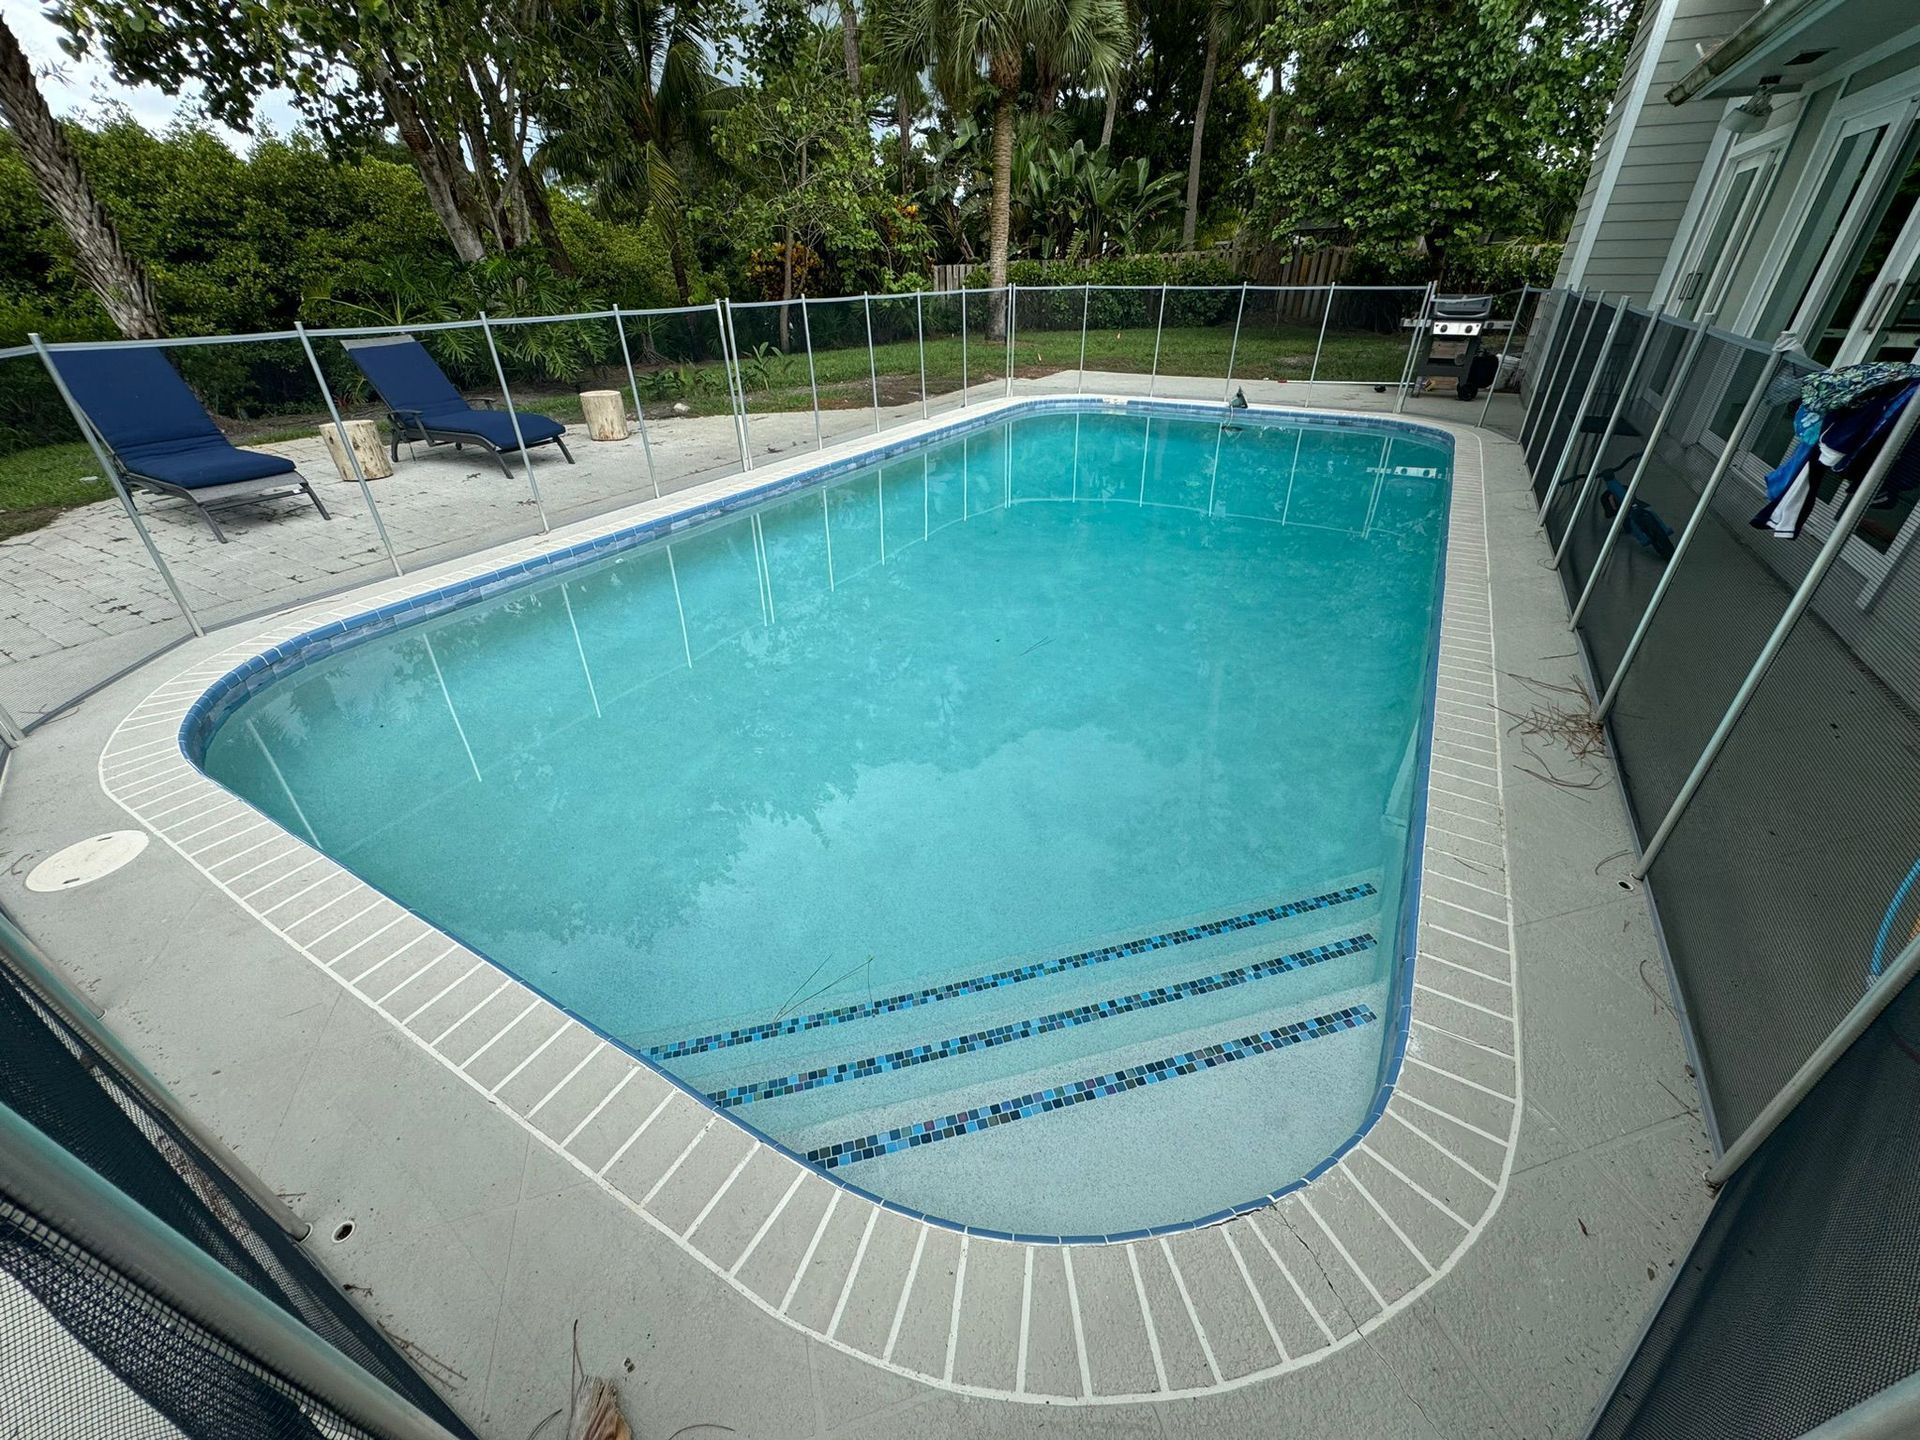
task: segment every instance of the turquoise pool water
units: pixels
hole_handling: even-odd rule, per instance
[[[994,1230],[1103,1235],[1193,1219],[1285,1186],[1329,1155],[1365,1121],[1396,1031],[1396,957],[1421,762],[1450,464],[1446,442],[1382,423],[1219,423],[1091,407],[989,423],[870,468],[363,643],[293,671],[228,712],[206,744],[206,771],[379,888],[755,1127],[849,1182],[921,1211]]]

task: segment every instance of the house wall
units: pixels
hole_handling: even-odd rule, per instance
[[[1735,30],[1761,8],[1755,0],[1649,0],[1644,7],[1563,258],[1558,284],[1625,293],[1643,303],[1653,294],[1697,186],[1717,154],[1721,106],[1710,104],[1671,106],[1665,91],[1698,62],[1697,44],[1711,45]]]
[[[1809,81],[1803,93],[1775,95],[1772,115],[1763,130],[1735,138],[1718,124],[1731,102],[1705,99],[1675,107],[1666,100],[1666,90],[1698,61],[1697,43],[1711,44],[1733,31],[1760,7],[1742,0],[1648,0],[1615,104],[1602,135],[1563,258],[1559,284],[1592,291],[1623,292],[1642,305],[1664,292],[1685,259],[1696,222],[1722,175],[1722,158],[1777,145],[1778,159],[1727,287],[1717,327],[1770,341],[1778,324],[1769,292],[1780,288],[1781,266],[1806,251],[1802,189],[1824,161],[1834,107],[1884,82],[1920,84],[1920,23],[1908,45],[1889,35],[1881,59]],[[1876,592],[1854,563],[1850,546],[1819,593],[1814,610],[1880,682],[1917,710],[1920,702],[1920,537],[1912,537]],[[1724,443],[1713,426],[1746,392],[1730,365],[1703,363],[1694,372],[1668,422],[1660,450],[1684,475],[1705,477]],[[1821,522],[1795,543],[1762,547],[1760,554],[1786,585],[1798,583],[1827,531]],[[1758,509],[1764,473],[1780,455],[1757,452],[1740,456],[1728,481],[1736,510],[1741,492]],[[1666,397],[1641,384],[1631,411],[1645,433]]]

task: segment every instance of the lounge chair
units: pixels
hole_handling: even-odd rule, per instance
[[[545,415],[501,409],[475,409],[457,390],[424,347],[414,339],[372,341],[348,346],[347,353],[375,388],[389,413],[393,458],[398,461],[401,442],[484,446],[493,453],[505,474],[512,475],[504,456],[525,446],[527,450],[549,443],[556,445],[569,464],[575,463],[563,440],[565,425]]]
[[[106,449],[126,486],[183,499],[193,506],[221,544],[228,542],[214,512],[304,493],[325,520],[332,518],[313,487],[287,458],[235,447],[218,428],[166,356],[157,347],[126,347],[51,351],[52,362]]]

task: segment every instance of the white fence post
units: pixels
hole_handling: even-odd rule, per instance
[[[615,305],[612,312],[635,409],[636,422],[642,442],[650,483],[657,499],[661,494],[642,403],[620,307]]]
[[[730,409],[732,410],[742,469],[750,471],[752,467],[750,436],[747,423],[743,368],[740,363],[734,336],[729,302],[722,298],[714,300],[723,356],[723,368],[727,374]]]
[[[1237,357],[1237,346],[1243,320],[1248,290],[1248,285],[1244,280],[1240,288],[1240,293],[1223,392],[1223,403],[1231,398],[1234,370]]]
[[[1160,303],[1156,326],[1156,335],[1150,375],[1148,398],[1153,398],[1157,387],[1157,372],[1163,332],[1168,289],[1164,281],[1160,287]]]
[[[802,295],[800,304],[812,404],[813,420],[816,438],[816,450],[822,449],[824,445],[813,347],[811,340],[808,297]]]
[[[928,399],[927,394],[923,299],[921,293],[915,291],[916,323],[920,377],[920,405],[923,420],[928,416]]]
[[[1090,284],[1083,284],[1083,307],[1078,368],[1076,382],[1076,395],[1084,393],[1085,364],[1088,328],[1088,320],[1090,309]]]
[[[1005,328],[1006,366],[1005,392],[1010,398],[1013,393],[1013,383],[1015,356],[1015,335],[1017,315],[1017,285],[1008,283],[1006,300],[1006,321]]]
[[[1416,380],[1417,361],[1424,333],[1430,328],[1430,317],[1438,281],[1430,281],[1425,289],[1420,309],[1416,316],[1406,358],[1403,367],[1402,379],[1392,408],[1394,413],[1402,413],[1407,398]]]
[[[1487,393],[1477,424],[1485,428],[1492,401],[1496,393],[1509,356],[1514,338],[1525,312],[1526,301],[1531,290],[1530,283],[1523,283],[1513,319],[1509,326],[1506,338],[1498,357],[1492,382],[1487,386]]]
[[[382,546],[397,577],[404,574],[375,501],[356,450],[350,442],[340,413],[302,321],[296,320],[295,329],[312,370],[335,429],[342,453],[347,457],[352,474],[360,489]]]
[[[103,443],[52,361],[48,348],[38,332],[29,334],[29,339],[80,429],[101,469],[101,478],[108,481],[139,536],[150,558],[163,579],[195,636],[204,636],[205,632],[172,572],[158,550]]]
[[[960,323],[962,374],[962,384],[961,391],[963,408],[970,405],[968,365],[968,339],[967,290],[963,285],[960,289]]]
[[[1542,499],[1537,517],[1537,527],[1544,529],[1549,508],[1561,485],[1573,455],[1579,447],[1584,417],[1598,390],[1606,371],[1606,358],[1631,307],[1623,295],[1615,310],[1594,357],[1590,375],[1573,413]]]
[[[549,532],[551,528],[526,446],[519,419],[505,375],[503,363],[493,336],[488,316],[484,310],[478,315],[501,389],[502,403],[507,410],[532,498],[536,506],[542,532]]]
[[[1338,286],[1330,284],[1327,288],[1326,304],[1308,380],[1309,404],[1317,402],[1317,374]]]

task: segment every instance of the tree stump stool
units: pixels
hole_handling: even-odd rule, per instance
[[[591,439],[597,441],[624,440],[628,434],[628,425],[622,393],[616,390],[591,390],[579,393],[584,421]]]
[[[382,444],[376,421],[369,419],[353,419],[344,422],[348,443],[354,456],[358,459],[361,472],[367,480],[390,477],[394,473],[388,452]],[[339,431],[331,422],[321,427],[320,434],[342,479],[351,482],[357,478],[346,450],[342,445]]]

